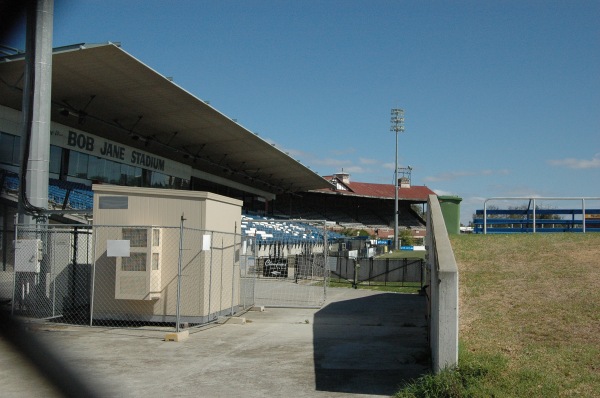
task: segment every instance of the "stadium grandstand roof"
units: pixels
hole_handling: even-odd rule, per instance
[[[147,66],[111,42],[104,44],[78,44],[54,49],[52,71],[52,120],[73,128],[79,129],[186,164],[211,175],[274,194],[330,187],[329,182],[257,135]],[[21,110],[24,69],[24,54],[16,54],[0,58],[0,104]]]
[[[350,182],[349,179],[344,180],[335,175],[331,176],[324,176],[323,178],[329,181],[333,181],[337,188],[312,190],[315,192],[360,197],[386,199],[394,199],[394,185],[390,184],[382,184],[358,182]],[[429,195],[435,194],[432,190],[425,186],[411,186],[399,188],[398,195],[399,200],[419,202],[426,202]]]

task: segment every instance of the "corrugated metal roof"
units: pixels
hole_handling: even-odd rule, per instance
[[[322,177],[225,115],[150,68],[114,44],[109,43],[102,45],[75,45],[56,49],[53,56],[52,77],[52,120],[76,128],[189,165],[195,168],[223,178],[272,193],[305,191],[331,186]],[[0,104],[21,110],[24,64],[23,55],[0,58]],[[66,109],[83,118],[60,115]]]
[[[348,188],[348,190],[336,189],[324,189],[312,190],[315,192],[353,196],[386,199],[394,199],[394,185],[390,184],[382,184],[358,182],[351,182],[345,183],[333,176],[324,176],[323,178],[329,181],[335,179]],[[432,190],[425,186],[412,186],[409,188],[399,188],[398,193],[399,200],[413,201],[418,202],[426,202],[430,194],[435,194]]]

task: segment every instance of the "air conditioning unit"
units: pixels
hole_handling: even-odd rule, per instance
[[[115,294],[115,299],[136,300],[155,300],[160,298],[162,289],[161,280],[162,245],[162,228],[144,227],[121,227],[119,240],[129,241],[130,252],[128,256],[117,257],[116,263]]]

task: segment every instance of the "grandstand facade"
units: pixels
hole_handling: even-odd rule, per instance
[[[244,213],[264,217],[282,217],[333,221],[340,228],[367,229],[387,238],[393,225],[394,185],[350,182],[349,175],[343,173],[322,177],[211,106],[205,101],[194,96],[126,52],[116,43],[101,44],[78,44],[54,49],[52,59],[51,114],[48,192],[48,209],[80,210],[80,215],[53,216],[54,222],[87,223],[93,207],[91,185],[100,183],[129,186],[206,191],[242,200]],[[0,185],[2,192],[0,203],[0,224],[4,232],[12,231],[20,182],[23,92],[25,61],[23,52],[0,58]],[[420,229],[425,223],[410,205],[425,203],[431,189],[409,185],[400,187],[400,225]],[[2,263],[6,264],[12,237],[10,233],[2,233]]]
[[[262,206],[280,193],[329,186],[321,177],[202,100],[192,95],[121,49],[118,45],[109,43],[98,45],[80,44],[54,49],[52,60],[50,179],[89,185],[93,182],[127,185],[215,191],[243,200],[248,208]],[[0,122],[2,157],[2,169],[16,175],[18,171],[25,61],[23,52],[0,58]]]

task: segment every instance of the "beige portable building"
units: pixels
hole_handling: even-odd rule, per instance
[[[93,277],[92,310],[94,319],[158,322],[174,322],[176,313],[178,274],[180,255],[182,272],[181,283],[180,320],[192,323],[204,323],[220,315],[235,312],[240,304],[240,271],[239,266],[241,201],[212,193],[206,192],[100,185],[93,185],[94,197],[94,209],[93,214],[95,247]],[[183,216],[184,228],[180,229]],[[180,243],[181,230],[184,235]]]

